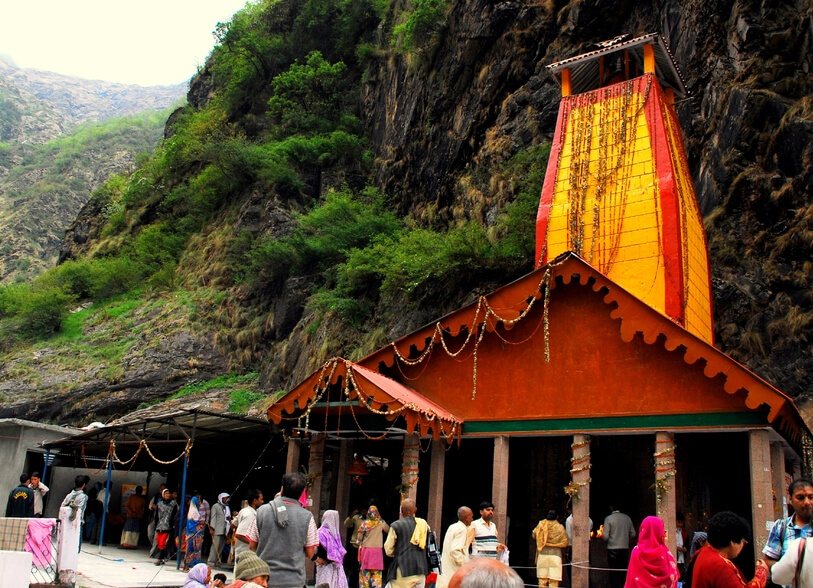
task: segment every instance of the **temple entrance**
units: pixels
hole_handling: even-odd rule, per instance
[[[556,510],[559,522],[564,524],[566,517],[567,496],[563,489],[570,481],[571,436],[552,437],[511,438],[510,445],[508,517],[507,543],[510,553],[510,564],[521,576],[526,585],[537,584],[535,562],[536,546],[531,534],[540,520],[544,518],[549,510]]]

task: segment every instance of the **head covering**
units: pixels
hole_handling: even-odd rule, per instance
[[[206,583],[209,573],[209,569],[206,563],[200,563],[191,568],[188,573],[184,584],[184,588],[208,588],[208,584]]]
[[[196,530],[201,518],[198,506],[198,502],[197,498],[193,496],[190,501],[189,506],[189,510],[187,514],[186,529],[187,536],[194,534]]]
[[[381,524],[382,520],[378,510],[376,506],[370,506],[367,513],[367,517],[362,523],[359,528],[359,532],[366,532],[372,529]]]
[[[224,502],[224,499],[230,497],[230,494],[223,492],[218,495],[218,503],[224,508],[225,518],[227,519],[226,528],[227,533],[229,525],[227,520],[231,518],[231,512],[230,508],[227,503]]]
[[[691,544],[689,554],[689,559],[693,556],[695,552],[701,548],[703,543],[707,541],[707,533],[702,531],[698,531],[694,533]]]
[[[546,519],[552,521],[557,519],[557,512],[554,510],[549,510],[547,514]]]
[[[338,510],[328,510],[323,514],[322,523],[318,531],[319,543],[327,550],[327,559],[333,562],[338,562],[341,566],[346,550],[341,543],[341,530]]]
[[[236,564],[234,570],[235,579],[240,580],[249,580],[261,576],[270,576],[270,570],[268,564],[266,563],[252,551],[245,551],[237,556]]]
[[[633,549],[631,553],[625,588],[670,588],[676,586],[678,577],[677,565],[673,556],[665,544],[665,530],[663,521],[659,517],[649,516],[644,519],[641,525],[638,544]]]

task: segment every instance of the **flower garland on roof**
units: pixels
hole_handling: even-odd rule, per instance
[[[395,423],[379,436],[372,436],[365,432],[359,421],[354,408],[355,401],[369,411],[378,415],[390,417],[393,421],[405,411],[410,410],[416,413],[433,428],[437,428],[438,432],[450,443],[459,432],[459,422],[451,421],[448,431],[444,426],[444,420],[434,412],[412,402],[401,403],[395,408],[384,410],[375,407],[379,402],[374,401],[372,395],[365,393],[361,384],[354,371],[352,362],[339,358],[333,358],[322,365],[314,396],[300,416],[288,418],[280,415],[283,420],[296,420],[298,429],[310,430],[310,416],[314,407],[324,399],[338,367],[343,364],[345,368],[344,386],[341,392],[341,399],[348,401],[351,414],[360,432],[369,440],[380,440],[385,438],[393,428]]]
[[[530,340],[542,325],[544,334],[544,356],[546,364],[550,362],[549,305],[552,275],[551,268],[560,264],[550,263],[537,287],[527,298],[526,307],[513,319],[502,317],[490,304],[486,296],[480,296],[475,307],[471,326],[467,328],[466,338],[458,350],[451,352],[444,338],[445,331],[441,321],[436,322],[433,332],[425,348],[417,358],[411,359],[401,353],[395,342],[390,343],[400,371],[406,377],[399,363],[409,366],[416,366],[429,359],[438,341],[448,357],[455,358],[460,356],[472,340],[474,341],[472,352],[473,362],[472,385],[472,394],[471,399],[475,401],[477,390],[478,350],[486,332],[489,321],[493,321],[495,327],[493,331],[503,342],[514,345],[521,345]],[[532,308],[540,297],[543,303],[543,310],[540,323],[531,335],[520,341],[511,341],[500,334],[496,327],[496,323],[501,323],[507,327],[512,327],[528,316]]]

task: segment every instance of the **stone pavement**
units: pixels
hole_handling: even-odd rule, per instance
[[[186,573],[175,569],[175,559],[162,566],[154,566],[154,559],[148,557],[148,549],[124,550],[115,545],[103,546],[100,554],[98,545],[83,544],[79,558],[76,588],[166,588],[183,586]],[[225,573],[230,582],[234,574],[229,570],[214,570]]]

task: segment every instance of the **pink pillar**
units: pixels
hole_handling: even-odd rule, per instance
[[[312,501],[310,509],[318,526],[320,523],[320,511],[322,488],[324,459],[325,437],[323,434],[314,434],[311,441],[310,446],[308,472],[313,480],[309,495]]]
[[[444,440],[432,441],[431,466],[429,485],[429,503],[426,508],[427,516],[427,520],[431,529],[435,531],[437,537],[442,538],[440,526],[443,504],[443,492],[445,469],[446,444]]]
[[[509,458],[509,436],[499,436],[494,439],[492,501],[494,505],[494,519],[499,535],[499,542],[507,545],[508,538],[507,517]]]
[[[590,473],[591,463],[590,446],[591,440],[589,435],[581,434],[576,434],[573,439],[572,448],[571,471],[572,513],[573,517],[572,536],[572,562],[577,565],[572,566],[572,586],[589,586],[590,538],[589,512],[590,508]]]
[[[772,489],[770,438],[768,430],[762,429],[749,431],[749,445],[752,506],[752,523],[754,538],[753,549],[756,557],[760,557],[761,550],[767,541],[769,532],[774,520]]]
[[[402,484],[401,495],[401,500],[408,498],[415,500],[417,496],[418,471],[420,460],[420,440],[417,434],[412,433],[405,436],[403,454],[401,480]]]
[[[656,437],[654,459],[655,457],[656,503],[657,515],[663,520],[667,536],[667,545],[675,557],[677,556],[676,527],[676,504],[675,485],[676,467],[674,435],[668,432],[657,432]]]

